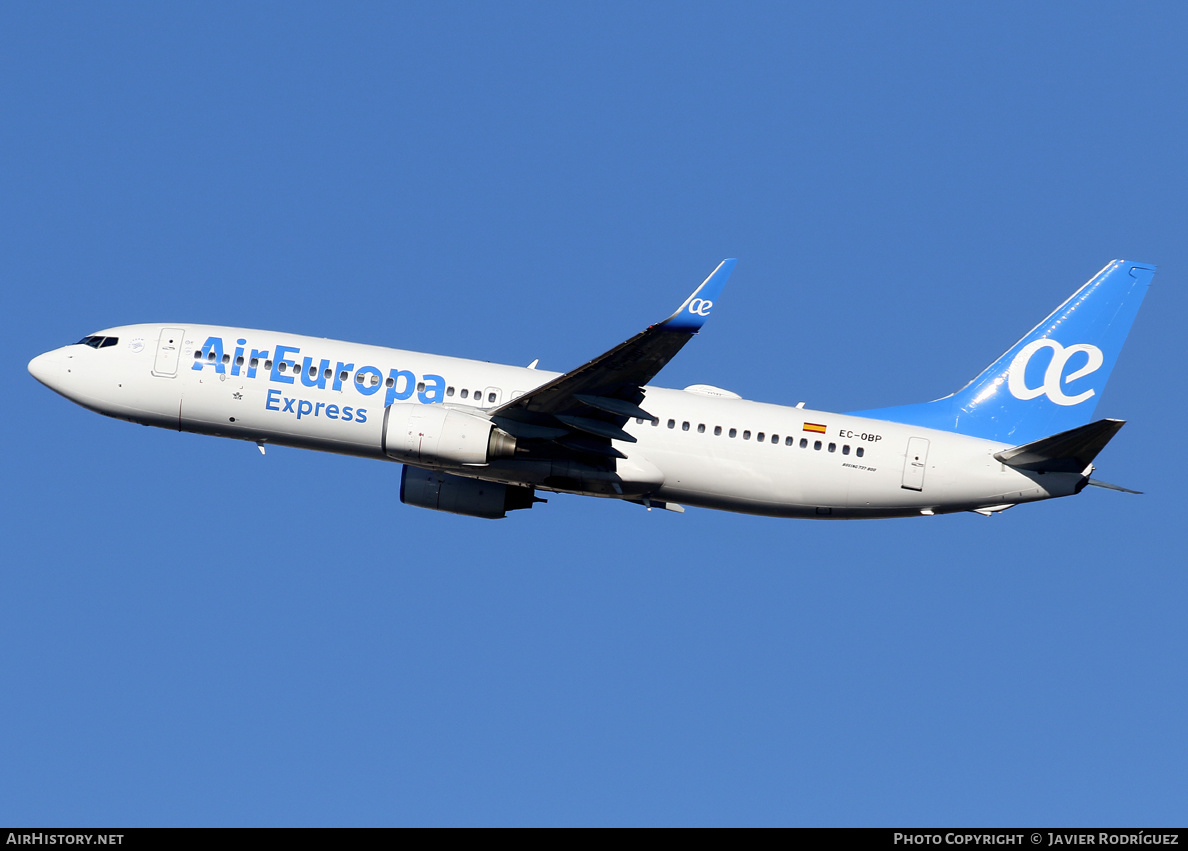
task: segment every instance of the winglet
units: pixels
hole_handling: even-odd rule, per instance
[[[737,263],[737,259],[727,259],[722,261],[714,271],[688,298],[673,315],[660,324],[667,330],[695,333],[702,327]]]

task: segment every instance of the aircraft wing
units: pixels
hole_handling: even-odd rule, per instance
[[[519,438],[551,440],[574,451],[600,455],[619,456],[609,444],[611,439],[635,442],[621,427],[631,417],[655,419],[646,409],[645,394],[642,390],[704,324],[736,264],[736,258],[723,261],[671,316],[579,367],[503,405],[488,412],[497,425]]]

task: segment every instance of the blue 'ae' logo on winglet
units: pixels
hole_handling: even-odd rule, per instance
[[[680,331],[694,333],[699,330],[712,310],[714,305],[737,263],[737,259],[728,259],[723,261],[674,314],[662,324],[666,330]]]

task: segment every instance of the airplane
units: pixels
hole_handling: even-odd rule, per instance
[[[485,362],[270,331],[181,323],[110,327],[32,359],[27,368],[40,383],[93,412],[146,425],[255,442],[262,454],[268,445],[313,449],[403,463],[399,499],[412,506],[492,519],[545,502],[538,491],[609,498],[681,513],[689,506],[771,516],[827,519],[926,516],[968,511],[989,516],[1016,505],[1079,493],[1088,485],[1136,493],[1092,478],[1095,458],[1125,422],[1091,417],[1156,268],[1115,259],[962,389],[935,401],[845,414],[752,401],[710,384],[668,390],[649,383],[705,324],[737,262],[727,258],[670,316],[566,374]]]

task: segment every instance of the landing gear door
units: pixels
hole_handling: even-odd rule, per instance
[[[902,488],[911,490],[922,491],[923,487],[929,443],[927,439],[914,437],[909,439],[903,472]]]
[[[163,377],[176,377],[179,361],[180,353],[185,333],[184,329],[174,328],[163,328],[159,338],[152,374],[156,376]]]

